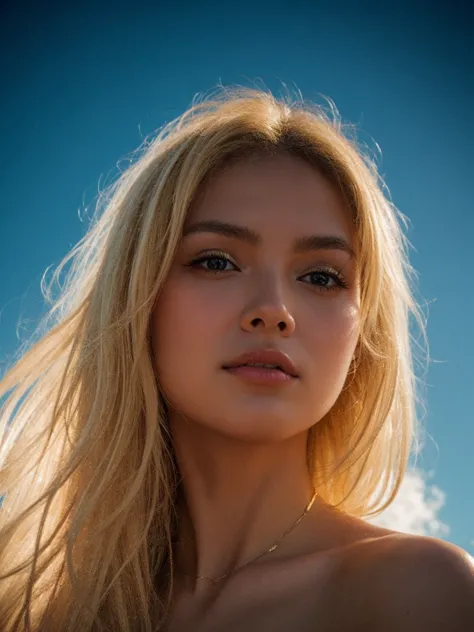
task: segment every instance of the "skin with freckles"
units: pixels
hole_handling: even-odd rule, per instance
[[[358,339],[360,298],[356,257],[344,250],[332,248],[294,252],[296,241],[307,236],[333,236],[355,249],[351,216],[339,193],[315,168],[298,158],[283,154],[243,160],[220,171],[208,184],[188,213],[179,250],[153,312],[152,341],[158,381],[166,398],[173,443],[182,477],[179,538],[182,543],[176,550],[178,601],[184,616],[177,627],[185,631],[188,618],[194,621],[232,598],[239,581],[262,584],[262,573],[290,572],[306,578],[301,565],[311,557],[312,569],[327,575],[334,566],[330,552],[363,540],[393,533],[339,513],[318,498],[308,514],[271,554],[214,584],[194,576],[222,576],[267,550],[300,517],[313,492],[306,464],[306,439],[309,428],[320,421],[334,404],[343,388]],[[282,384],[251,385],[221,367],[245,351],[272,347],[289,355],[298,369],[298,378]],[[245,228],[259,235],[258,243],[227,234],[195,229],[198,223],[213,221]],[[274,574],[271,581],[286,587],[289,581]]]

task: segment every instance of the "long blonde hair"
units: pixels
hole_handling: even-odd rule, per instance
[[[29,630],[44,632],[152,632],[164,622],[173,591],[173,543],[179,475],[166,422],[166,404],[154,369],[149,328],[151,312],[177,250],[186,213],[205,181],[228,161],[266,152],[285,151],[308,161],[334,184],[344,197],[354,222],[361,284],[361,333],[346,383],[334,407],[308,432],[308,467],[321,497],[341,510],[361,518],[377,514],[393,501],[401,484],[414,443],[418,449],[417,393],[410,316],[414,316],[426,341],[423,316],[411,290],[415,275],[408,258],[407,220],[389,200],[375,162],[352,135],[355,127],[342,123],[336,109],[309,104],[295,98],[277,98],[264,89],[220,88],[163,128],[153,140],[144,144],[137,159],[99,198],[90,229],[57,268],[49,287],[41,284],[50,309],[39,336],[8,370],[0,383],[1,414],[0,491],[4,496],[0,517],[0,629],[6,632]],[[71,265],[58,298],[52,299],[52,287],[70,261]]]

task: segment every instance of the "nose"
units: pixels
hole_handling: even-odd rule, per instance
[[[241,322],[242,329],[246,331],[254,331],[258,329],[263,332],[267,331],[272,333],[278,331],[286,336],[290,335],[295,329],[295,320],[284,298],[281,286],[281,282],[273,276],[267,275],[262,280],[258,287],[253,288],[253,299],[242,315]]]

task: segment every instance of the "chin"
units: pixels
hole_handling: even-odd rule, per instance
[[[295,416],[290,414],[281,415],[275,414],[269,414],[269,411],[258,413],[250,413],[243,410],[240,415],[235,415],[235,411],[232,415],[222,415],[217,418],[213,415],[215,423],[206,423],[207,427],[214,432],[239,441],[252,442],[266,442],[264,443],[286,440],[308,429],[304,427],[299,428],[294,422]]]

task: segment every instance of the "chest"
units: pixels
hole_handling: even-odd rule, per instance
[[[272,568],[270,572],[255,573],[239,580],[212,602],[203,600],[199,602],[192,598],[181,596],[175,603],[166,632],[243,632],[363,632],[378,632],[371,617],[370,591],[360,576],[358,581],[354,581],[353,574],[333,564],[310,565],[302,563],[290,567]]]

